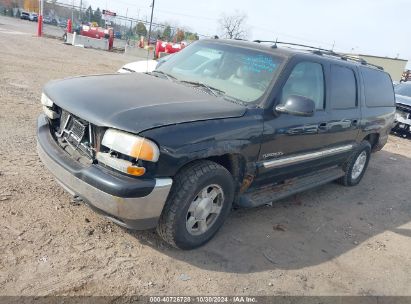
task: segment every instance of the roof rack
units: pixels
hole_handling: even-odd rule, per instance
[[[316,47],[302,44],[283,42],[277,40],[273,41],[267,40],[255,40],[252,42],[261,43],[274,43],[271,48],[277,48],[278,43],[279,44],[284,45],[297,46],[307,48],[312,50],[311,52],[314,54],[322,56],[323,55],[333,56],[345,61],[351,61],[360,63],[360,64],[374,67],[380,70],[384,70],[383,67],[369,63],[365,60],[362,58],[346,54],[342,54],[334,52],[333,50],[325,49],[320,47]]]

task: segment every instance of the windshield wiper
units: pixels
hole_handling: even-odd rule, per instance
[[[169,80],[177,80],[177,78],[172,75],[159,70],[154,70],[150,73],[147,73],[147,74],[155,76],[155,75],[152,74],[155,73],[163,75],[167,77],[166,78]]]
[[[200,87],[205,88],[215,96],[218,96],[225,95],[225,93],[224,91],[214,87],[208,85],[200,82],[194,81],[182,80],[179,82],[184,83],[185,83]]]

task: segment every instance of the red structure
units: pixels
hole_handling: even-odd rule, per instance
[[[160,53],[164,53],[171,54],[181,51],[185,46],[186,45],[182,43],[178,44],[174,43],[164,42],[160,40],[157,40],[155,52],[155,58],[158,58]]]
[[[40,15],[38,17],[38,24],[37,33],[38,37],[41,37],[42,35],[42,29],[43,21],[43,17],[44,16]]]
[[[70,19],[68,19],[67,24],[67,33],[72,33],[72,20]]]
[[[110,51],[113,47],[114,41],[114,33],[113,28],[104,29],[104,28],[85,25],[83,25],[80,31],[80,35],[96,39],[108,39],[109,41],[109,49]]]

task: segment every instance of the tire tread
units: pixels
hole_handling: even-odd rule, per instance
[[[183,168],[176,176],[174,180],[174,184],[171,191],[159,220],[157,231],[161,238],[173,247],[178,248],[177,244],[175,242],[174,228],[178,209],[180,208],[184,200],[184,196],[194,187],[196,187],[197,180],[203,175],[222,168],[226,170],[224,167],[214,162],[206,160],[197,161]]]

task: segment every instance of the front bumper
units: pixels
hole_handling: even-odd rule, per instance
[[[97,165],[86,166],[74,160],[58,146],[51,134],[48,122],[44,115],[39,116],[37,130],[37,147],[40,158],[46,167],[66,191],[82,200],[94,210],[120,225],[127,228],[141,230],[154,228],[157,224],[172,185],[172,179],[168,178],[148,179],[139,179],[115,173]]]

